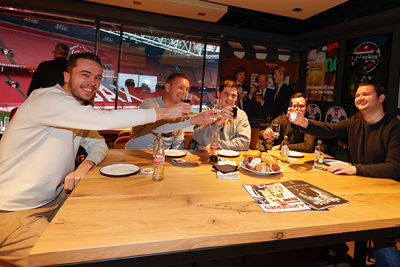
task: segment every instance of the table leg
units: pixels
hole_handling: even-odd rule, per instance
[[[359,266],[361,267],[366,266],[367,247],[367,240],[360,240],[362,241],[357,241],[355,242],[354,253],[354,257],[353,266]]]

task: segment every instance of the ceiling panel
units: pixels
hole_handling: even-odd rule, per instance
[[[227,11],[227,6],[200,0],[87,0],[85,1],[116,6],[134,9],[162,14],[193,19],[205,21],[214,22],[218,21]]]
[[[239,0],[211,0],[210,2],[238,7],[248,9],[254,10],[267,13],[289,17],[303,20],[322,12],[327,10],[338,5],[348,1],[349,0],[245,0],[247,1]],[[297,12],[292,10],[297,8],[302,10]]]

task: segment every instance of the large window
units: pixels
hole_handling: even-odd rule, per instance
[[[135,27],[124,27],[123,31],[109,27],[100,27],[99,54],[102,58],[105,66],[105,72],[102,86],[95,100],[95,105],[107,108],[113,107],[117,98],[117,108],[137,108],[147,97],[156,97],[164,95],[165,80],[169,75],[177,72],[186,74],[190,77],[191,91],[193,95],[193,113],[199,110],[202,94],[205,105],[214,96],[217,85],[217,76],[219,53],[219,46],[215,43],[205,45],[204,41],[192,36],[184,36],[167,32],[153,31],[149,32]],[[205,46],[207,48],[206,58],[204,56]],[[116,40],[122,40],[121,47]],[[118,96],[116,96],[116,88],[118,88]],[[203,75],[203,65],[205,66]]]
[[[70,46],[72,53],[83,52],[87,51],[97,53],[101,58],[104,64],[103,80],[99,90],[93,101],[94,106],[98,108],[137,108],[148,97],[160,96],[164,94],[164,82],[168,75],[177,72],[182,72],[190,76],[191,91],[193,95],[192,112],[198,112],[201,103],[206,106],[215,96],[218,80],[219,41],[207,41],[203,38],[141,27],[123,26],[104,22],[86,21],[47,14],[40,14],[0,7],[0,120],[7,123],[9,110],[18,106],[25,100],[27,91],[34,71],[40,62],[51,59],[55,44],[64,43]]]

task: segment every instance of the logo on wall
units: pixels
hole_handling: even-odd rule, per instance
[[[380,47],[379,49],[378,45],[373,42],[369,41],[362,43],[355,48],[351,57],[351,65],[354,66],[358,64],[362,68],[365,73],[368,73],[375,69],[379,64],[382,61]]]
[[[83,45],[79,44],[77,45],[75,45],[70,48],[70,53],[71,55],[77,53],[92,52],[90,49]]]
[[[318,105],[314,104],[309,104],[307,108],[307,112],[306,116],[311,119],[318,120],[316,121],[321,121],[321,110]]]
[[[325,121],[329,123],[336,123],[343,120],[347,119],[347,115],[346,111],[342,108],[338,106],[333,106],[327,110],[325,117]]]

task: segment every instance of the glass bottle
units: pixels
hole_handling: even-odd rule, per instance
[[[213,134],[211,141],[210,148],[210,159],[209,157],[210,162],[214,163],[218,163],[218,159],[219,141],[219,131],[217,131],[217,132]]]
[[[323,153],[323,149],[322,140],[318,140],[317,144],[315,148],[314,155],[314,162],[313,167],[317,169],[325,169],[324,165],[323,164],[323,158],[324,160]]]
[[[281,161],[286,163],[289,162],[289,149],[288,144],[289,146],[288,137],[289,136],[284,136],[284,139],[281,144]]]
[[[164,147],[164,143],[161,137],[161,134],[157,134],[157,136],[153,144],[153,175],[152,177],[153,181],[162,181],[164,178],[164,164],[165,158]]]

